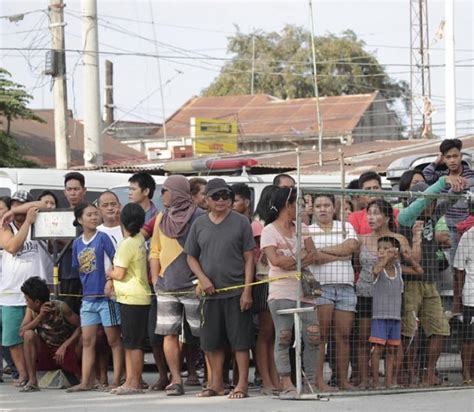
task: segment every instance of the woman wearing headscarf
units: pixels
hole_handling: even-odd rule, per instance
[[[174,175],[167,178],[163,184],[161,190],[162,202],[166,210],[157,216],[151,241],[150,266],[153,284],[157,295],[157,323],[155,333],[165,336],[164,341],[164,352],[171,374],[171,382],[165,389],[167,396],[184,395],[183,383],[180,374],[181,370],[181,354],[178,337],[182,332],[182,319],[184,314],[193,336],[198,336],[200,324],[199,309],[199,299],[193,294],[195,276],[189,267],[183,249],[189,230],[194,220],[205,212],[197,207],[191,197],[189,182],[183,175]]]

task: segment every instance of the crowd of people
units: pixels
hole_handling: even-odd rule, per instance
[[[60,369],[79,378],[80,383],[66,390],[70,392],[105,390],[117,395],[141,394],[146,388],[173,396],[183,395],[187,386],[203,386],[198,397],[227,396],[231,399],[248,398],[251,352],[262,393],[290,400],[296,396],[294,354],[294,317],[283,313],[301,301],[301,322],[305,391],[324,391],[381,388],[381,362],[384,358],[383,383],[386,388],[440,384],[437,368],[444,338],[450,335],[449,320],[439,292],[440,272],[448,270],[454,280],[453,314],[462,315],[462,375],[464,384],[471,384],[474,373],[474,204],[466,195],[435,199],[434,193],[466,193],[474,184],[474,172],[462,162],[462,142],[456,138],[442,141],[438,159],[423,170],[409,170],[402,175],[398,188],[411,194],[395,204],[393,196],[382,194],[381,176],[371,170],[360,175],[341,199],[326,193],[304,193],[301,214],[301,232],[297,234],[298,194],[294,179],[286,173],[275,177],[273,184],[263,190],[253,213],[251,189],[245,184],[228,185],[223,179],[187,178],[178,174],[167,177],[161,188],[162,211],[152,203],[156,181],[146,172],[135,173],[129,180],[129,203],[123,206],[114,192],[105,190],[94,203],[85,202],[86,182],[81,172],[66,173],[64,195],[74,213],[78,236],[72,243],[60,243],[65,250],[59,267],[60,300],[51,299],[52,273],[51,242],[32,238],[32,227],[40,210],[58,206],[56,195],[45,190],[35,201],[28,192],[18,191],[9,198],[0,198],[0,246],[2,250],[0,281],[1,330],[3,354],[17,372],[16,384],[21,392],[39,391],[37,371]],[[142,378],[145,351],[151,347],[160,378],[148,385]],[[303,270],[316,280],[309,295],[300,288]],[[201,383],[197,369],[198,359],[203,358],[205,374]],[[109,358],[113,366],[112,381],[108,379]],[[187,380],[182,379],[182,365],[186,362]],[[330,378],[324,374],[326,361],[332,373]]]

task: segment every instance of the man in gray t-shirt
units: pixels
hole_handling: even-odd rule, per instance
[[[184,248],[189,266],[199,281],[199,288],[205,294],[202,303],[201,347],[208,359],[211,371],[207,389],[200,393],[201,398],[224,394],[223,373],[225,343],[229,342],[234,351],[239,372],[239,381],[229,396],[231,398],[240,398],[247,397],[248,379],[249,349],[254,346],[254,334],[251,310],[252,300],[251,285],[220,292],[219,289],[252,283],[254,272],[254,251],[255,246],[250,223],[245,217],[231,210],[233,199],[233,193],[223,179],[216,178],[209,181],[207,187],[208,214],[197,218],[191,228]]]

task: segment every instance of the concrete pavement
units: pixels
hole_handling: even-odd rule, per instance
[[[186,395],[179,397],[166,397],[164,393],[148,392],[141,395],[125,396],[118,396],[102,392],[89,392],[69,394],[63,390],[51,389],[45,389],[35,393],[19,393],[17,388],[12,386],[11,380],[6,379],[4,384],[0,384],[0,411],[104,411],[111,410],[115,412],[122,411],[171,411],[176,412],[193,410],[191,412],[230,411],[254,412],[265,411],[312,411],[316,409],[326,411],[360,411],[369,412],[432,411],[474,411],[474,388],[461,388],[456,390],[445,388],[432,391],[377,395],[338,394],[327,401],[282,401],[269,397],[263,396],[256,390],[250,390],[250,398],[241,400],[229,400],[225,397],[202,399],[195,396],[200,388],[187,388]],[[147,382],[153,382],[157,374],[146,373],[144,377]]]

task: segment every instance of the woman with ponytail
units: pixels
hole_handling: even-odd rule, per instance
[[[118,304],[119,302],[122,321],[121,326],[123,341],[123,345],[125,349],[126,380],[123,385],[110,392],[117,395],[137,394],[142,392],[141,383],[141,378],[144,360],[144,351],[146,347],[148,316],[149,308],[151,300],[149,291],[147,275],[147,255],[145,243],[145,237],[139,232],[145,221],[145,213],[142,207],[135,203],[129,203],[123,208],[120,218],[124,238],[118,246],[114,261],[114,266],[107,273],[108,283],[106,291],[112,292],[112,282]]]
[[[276,313],[282,309],[295,308],[300,291],[300,283],[296,276],[297,255],[296,210],[296,188],[283,187],[272,189],[267,213],[263,213],[265,217],[265,225],[261,237],[261,247],[269,261],[269,278],[273,279],[280,276],[289,276],[289,278],[276,281],[270,283],[268,303],[275,327],[275,360],[281,381],[282,391],[279,399],[291,399],[295,397],[296,391],[291,379],[291,368],[289,354],[289,349],[292,343],[292,331],[294,320],[292,315],[283,315]],[[304,347],[303,357],[305,368],[305,374],[309,384],[314,385],[316,381],[316,368],[319,356],[319,327],[314,298],[302,297],[301,302],[301,307],[313,307],[314,311],[306,312],[301,316]],[[315,262],[321,258],[320,253],[315,250],[313,242],[303,225],[303,233],[301,237],[301,263],[303,267]]]

